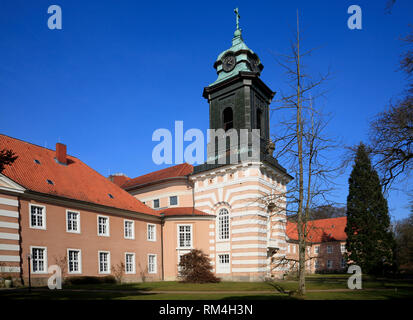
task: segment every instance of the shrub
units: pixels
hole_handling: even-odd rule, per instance
[[[66,278],[65,283],[69,285],[94,284],[103,284],[108,283],[112,284],[116,283],[116,279],[114,276],[110,275],[108,276],[101,277],[91,276],[75,276]]]
[[[181,282],[200,283],[215,283],[221,280],[215,276],[212,271],[212,266],[209,257],[200,250],[194,249],[188,253],[182,256],[179,265],[180,268],[179,275]]]

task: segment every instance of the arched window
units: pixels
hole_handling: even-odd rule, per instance
[[[229,129],[233,128],[233,112],[231,107],[228,107],[224,109],[223,114],[223,127],[225,131],[229,130]]]
[[[220,240],[224,240],[229,239],[229,213],[227,209],[223,208],[219,210],[218,219],[218,239]]]

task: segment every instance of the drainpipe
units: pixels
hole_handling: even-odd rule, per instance
[[[163,231],[164,221],[162,216],[161,225],[161,262],[161,279],[163,282],[164,278],[164,252],[163,235]]]

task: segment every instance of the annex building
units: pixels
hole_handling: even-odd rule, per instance
[[[241,30],[237,27],[230,48],[220,54],[214,64],[218,76],[215,82],[204,88],[203,96],[209,104],[209,125],[211,129],[236,130],[259,130],[259,159],[219,164],[219,150],[213,150],[207,157],[215,157],[217,161],[196,166],[185,163],[133,178],[120,174],[104,177],[77,158],[68,154],[66,145],[57,142],[55,151],[0,134],[0,149],[10,149],[19,157],[0,174],[0,271],[18,280],[27,281],[30,268],[32,283],[44,284],[48,277],[48,266],[65,264],[65,276],[102,276],[112,274],[115,267],[124,263],[124,281],[173,280],[177,278],[180,257],[194,248],[200,249],[210,257],[214,272],[222,279],[243,281],[262,280],[269,277],[281,277],[295,268],[295,264],[289,260],[298,257],[297,232],[295,224],[287,220],[285,193],[292,178],[273,156],[274,147],[270,140],[269,106],[275,93],[259,78],[263,67],[259,58],[243,41]],[[337,270],[345,268],[344,251],[346,217],[312,221],[307,250],[308,261],[306,267],[309,273],[324,270]],[[225,145],[224,155],[229,156],[232,145]],[[237,156],[248,151],[237,148]]]

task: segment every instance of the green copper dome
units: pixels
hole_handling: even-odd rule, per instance
[[[217,80],[209,85],[212,86],[239,74],[239,72],[251,72],[259,75],[263,68],[263,66],[258,57],[245,43],[242,37],[242,31],[239,27],[239,18],[238,9],[234,9],[237,16],[237,27],[232,40],[232,46],[220,54],[214,64],[214,68],[216,69],[218,76]]]

